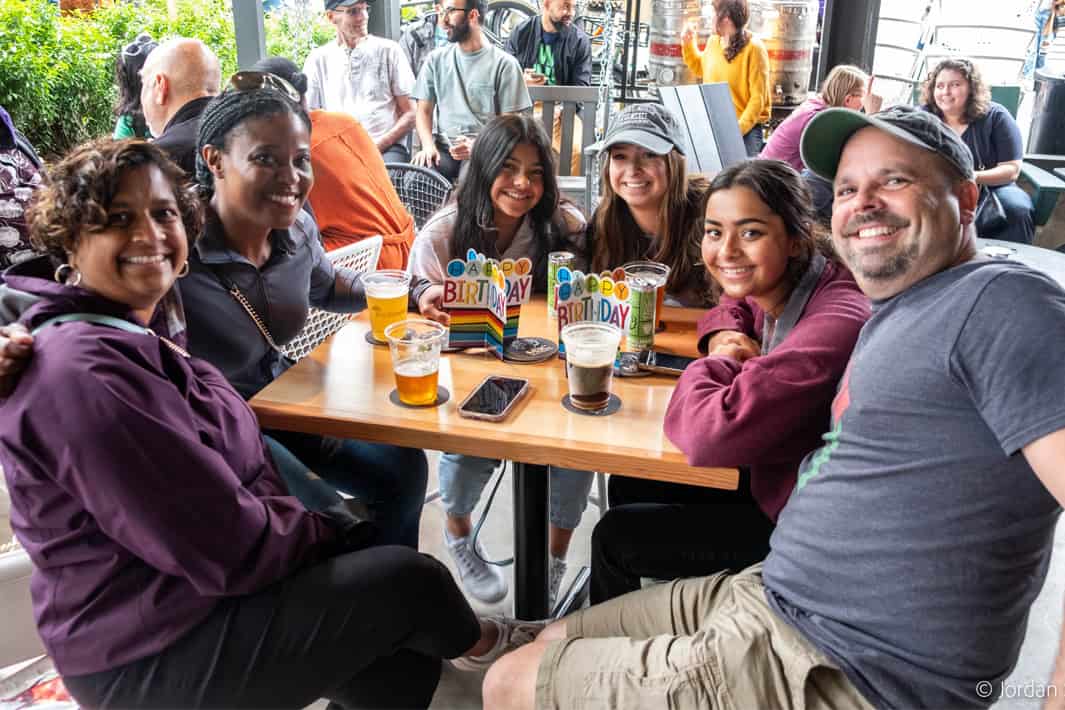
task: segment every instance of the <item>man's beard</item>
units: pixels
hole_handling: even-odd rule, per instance
[[[448,34],[448,41],[454,43],[459,43],[465,40],[469,37],[471,30],[468,19],[464,18],[461,24],[451,24],[451,30]]]

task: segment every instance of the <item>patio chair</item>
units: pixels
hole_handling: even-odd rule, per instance
[[[662,103],[679,118],[688,139],[688,151],[685,157],[689,171],[713,175],[724,168],[746,160],[747,156],[727,83],[712,83],[708,84],[659,87]]]
[[[286,355],[296,360],[302,359],[327,338],[337,332],[350,319],[350,314],[325,311],[311,307],[306,324],[300,333],[282,348]],[[381,235],[364,238],[358,242],[326,254],[335,267],[348,268],[360,274],[376,269],[383,241]]]
[[[440,174],[428,169],[404,163],[385,163],[386,169],[401,201],[414,218],[416,229],[420,230],[432,214],[443,205],[451,194],[452,184]]]

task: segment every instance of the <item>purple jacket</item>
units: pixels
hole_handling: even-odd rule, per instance
[[[0,458],[12,500],[12,527],[35,565],[31,588],[38,631],[61,674],[78,675],[107,670],[158,652],[200,623],[223,597],[253,593],[336,551],[338,531],[326,518],[310,513],[285,491],[267,453],[254,414],[216,368],[201,360],[180,356],[156,337],[83,322],[72,322],[44,329],[36,338],[35,354],[14,393],[0,404]],[[8,276],[10,286],[43,297],[21,319],[30,327],[65,312],[95,312],[138,322],[126,307],[80,289],[23,276]],[[159,334],[169,334],[166,315],[160,307],[150,326]]]
[[[823,99],[819,95],[811,98],[799,106],[774,130],[759,156],[760,158],[781,160],[792,166],[798,173],[806,167],[800,155],[800,140],[805,127],[816,114],[827,107]]]
[[[821,437],[829,428],[831,402],[861,328],[870,315],[870,303],[845,267],[828,261],[801,312],[801,316],[784,339],[767,354],[740,363],[730,357],[708,356],[689,365],[679,380],[667,410],[664,426],[667,437],[697,466],[750,466],[752,494],[768,517],[775,521],[796,483],[797,470],[804,455],[821,445]],[[761,342],[765,313],[751,300],[737,301],[724,296],[699,322],[700,351],[705,352],[706,338],[720,330],[737,330]]]

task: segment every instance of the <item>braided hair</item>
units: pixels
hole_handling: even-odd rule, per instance
[[[746,28],[749,18],[749,8],[747,0],[717,0],[714,4],[715,14],[727,17],[733,24],[735,32],[729,44],[724,50],[724,55],[727,62],[731,62],[744,48],[751,40],[752,35]]]
[[[310,132],[311,124],[309,116],[303,107],[275,89],[266,87],[247,91],[226,91],[210,100],[201,117],[198,132],[195,179],[201,196],[204,200],[210,200],[214,192],[214,179],[202,155],[203,146],[212,145],[225,152],[228,139],[234,129],[250,118],[258,118],[289,113],[298,116]]]

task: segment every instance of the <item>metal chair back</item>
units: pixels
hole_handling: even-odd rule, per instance
[[[450,195],[452,188],[451,183],[438,173],[428,169],[403,163],[385,163],[386,169],[400,199],[415,220],[416,230],[420,230],[432,214],[444,204]]]
[[[325,311],[312,307],[304,327],[296,337],[281,347],[285,354],[296,360],[302,359],[327,338],[339,330],[350,319],[350,314]],[[376,269],[383,242],[381,235],[364,238],[358,242],[327,253],[327,256],[336,268],[350,269],[358,273],[365,273]]]
[[[533,101],[542,105],[539,115],[542,125],[548,137],[552,137],[557,107],[561,114],[558,176],[569,176],[587,173],[586,169],[579,172],[573,162],[573,150],[575,142],[582,154],[586,147],[595,142],[595,120],[598,115],[599,101],[599,89],[595,87],[557,86],[530,86],[528,90]],[[575,130],[578,108],[583,103],[583,108],[579,113],[583,117],[579,136]],[[604,117],[604,133],[608,121],[608,117]]]

